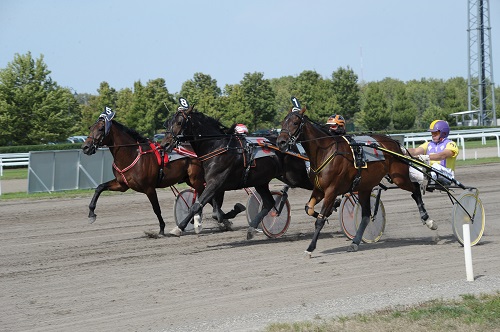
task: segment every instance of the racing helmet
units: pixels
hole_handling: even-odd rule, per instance
[[[334,114],[330,116],[327,121],[327,124],[330,125],[331,129],[336,130],[337,128],[337,127],[342,129],[345,130],[345,120],[343,116],[335,114]]]
[[[450,128],[448,122],[447,122],[443,120],[434,120],[430,125],[428,130],[429,132],[433,132],[440,131],[440,136],[439,134],[440,141],[445,139],[449,136]]]
[[[239,134],[248,134],[248,128],[243,124],[237,124],[235,127],[235,131]]]

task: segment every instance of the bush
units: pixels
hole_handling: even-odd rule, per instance
[[[27,153],[31,151],[40,151],[61,150],[65,150],[80,149],[82,144],[80,143],[67,143],[63,144],[43,145],[36,145],[14,146],[4,146],[0,147],[0,154],[7,153]]]

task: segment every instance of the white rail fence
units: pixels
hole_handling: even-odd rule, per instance
[[[3,168],[11,166],[11,167],[16,166],[28,166],[29,164],[29,153],[11,153],[9,154],[0,154],[0,176],[3,176]]]

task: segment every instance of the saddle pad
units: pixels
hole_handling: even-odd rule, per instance
[[[385,158],[382,151],[376,149],[371,147],[365,146],[362,147],[363,153],[363,162],[381,161],[385,160]],[[352,140],[357,143],[363,143],[368,144],[377,143],[377,142],[373,137],[369,136],[354,136],[353,135]],[[354,155],[354,150],[353,153]]]
[[[246,140],[247,144],[256,147],[253,151],[253,159],[255,159],[265,157],[274,156],[275,152],[271,149],[265,147],[265,145],[272,145],[273,143],[266,138],[264,137],[246,137]]]

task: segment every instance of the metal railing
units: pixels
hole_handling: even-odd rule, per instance
[[[7,154],[0,154],[0,176],[3,176],[3,168],[5,167],[24,166],[28,166],[29,164],[29,153],[11,153]]]

